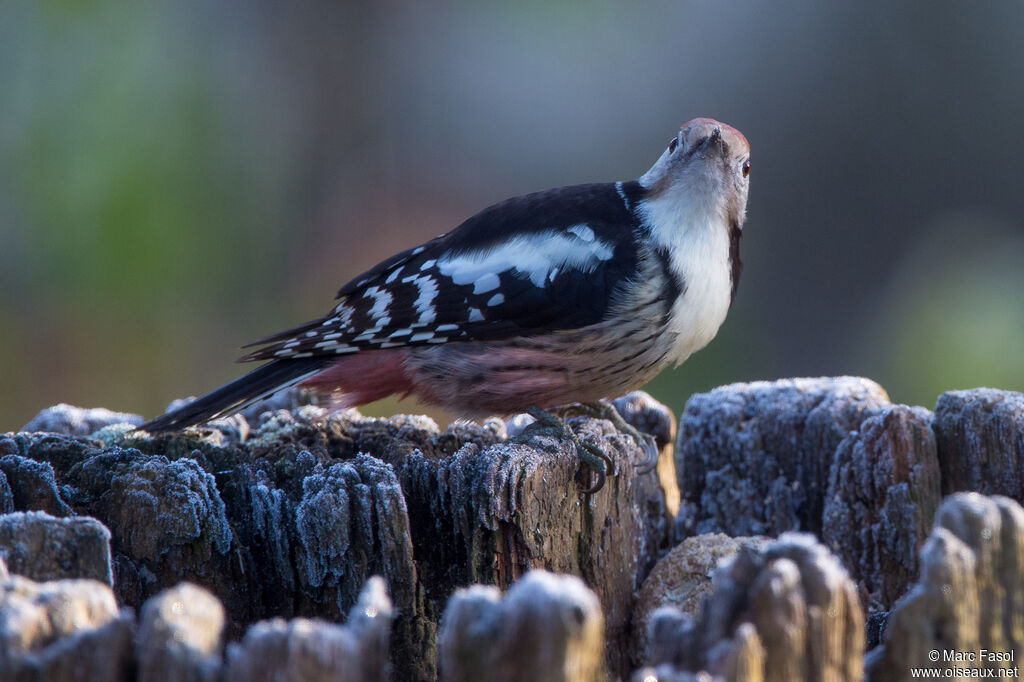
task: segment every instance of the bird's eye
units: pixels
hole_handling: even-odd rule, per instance
[[[748,177],[750,173],[751,166],[749,161],[745,161],[742,166],[742,174],[744,178]]]
[[[668,152],[671,154],[677,148],[678,144],[678,138],[675,137],[670,140],[668,147]]]

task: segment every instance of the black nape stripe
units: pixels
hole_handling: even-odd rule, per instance
[[[658,248],[653,251],[658,259],[667,289],[667,293],[664,297],[663,301],[664,305],[662,324],[666,326],[676,300],[685,293],[686,283],[683,279],[672,266],[670,256],[667,250],[663,248]]]
[[[731,288],[730,307],[735,298],[742,269],[742,262],[740,257],[739,244],[742,230],[736,222],[731,226],[730,233],[730,253],[729,251]]]
[[[624,181],[616,183],[616,187],[623,199],[626,209],[631,213],[635,212],[638,205],[646,197],[646,190],[637,180],[632,181]]]

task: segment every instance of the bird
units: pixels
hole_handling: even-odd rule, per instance
[[[485,208],[450,231],[382,261],[339,288],[335,305],[325,316],[246,345],[257,348],[239,361],[265,363],[242,377],[137,427],[151,433],[173,431],[231,414],[292,385],[329,397],[334,408],[356,407],[391,395],[412,396],[465,418],[529,413],[539,429],[553,429],[574,442],[582,459],[599,477],[591,491],[601,488],[611,461],[600,449],[581,442],[553,411],[567,405],[581,406],[580,411],[608,416],[620,427],[629,428],[605,400],[638,389],[670,365],[678,365],[713,340],[735,298],[742,267],[738,246],[745,221],[750,169],[750,144],[735,127],[709,118],[696,118],[683,125],[651,167],[635,180],[567,186],[514,197]]]

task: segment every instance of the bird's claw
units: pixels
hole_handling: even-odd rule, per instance
[[[645,475],[654,471],[657,467],[659,458],[659,454],[654,437],[649,434],[641,433],[638,442],[646,457],[635,467],[635,471],[641,475]]]
[[[547,435],[569,441],[573,443],[582,462],[595,473],[596,482],[582,493],[589,496],[603,488],[608,475],[615,476],[617,472],[613,460],[600,448],[583,442],[563,420],[570,416],[585,416],[609,420],[617,430],[633,438],[644,454],[644,459],[636,465],[635,471],[642,475],[652,472],[657,466],[659,454],[654,437],[639,431],[623,419],[615,407],[609,403],[579,403],[555,409],[557,414],[532,406],[526,410],[536,421],[511,441],[523,443],[534,435]]]
[[[611,472],[611,475],[615,475],[613,460],[598,448],[589,445],[577,439],[576,444],[578,453],[585,464],[591,468],[595,475],[596,479],[595,483],[589,488],[582,490],[583,495],[591,495],[597,492],[604,487],[607,477],[607,472]]]
[[[534,417],[536,422],[528,427],[511,441],[516,442],[524,442],[534,435],[541,434],[572,441],[582,462],[594,472],[596,480],[592,486],[582,491],[586,495],[590,495],[600,490],[605,484],[608,475],[617,475],[613,460],[598,447],[590,445],[584,442],[577,436],[563,419],[539,408],[533,407],[527,409],[527,413]]]
[[[649,434],[640,432],[624,419],[613,404],[604,402],[596,402],[594,403],[578,403],[558,408],[558,412],[563,416],[574,415],[588,416],[610,421],[617,430],[633,438],[645,455],[643,460],[636,465],[635,472],[641,475],[648,474],[656,469],[659,456],[659,452],[654,437]]]

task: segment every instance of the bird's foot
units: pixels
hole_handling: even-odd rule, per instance
[[[608,474],[615,475],[615,470],[613,460],[599,448],[584,442],[577,436],[563,419],[549,412],[537,407],[530,407],[525,411],[537,421],[528,426],[517,436],[511,439],[512,442],[525,443],[533,436],[542,435],[572,441],[582,462],[593,471],[596,479],[591,487],[582,491],[586,496],[597,492],[604,486]]]
[[[617,430],[631,436],[644,453],[644,458],[636,467],[636,472],[641,475],[649,473],[656,468],[659,454],[655,439],[649,434],[641,432],[624,420],[613,404],[608,402],[593,402],[589,403],[576,403],[554,409],[562,419],[572,416],[586,416],[610,421]]]

